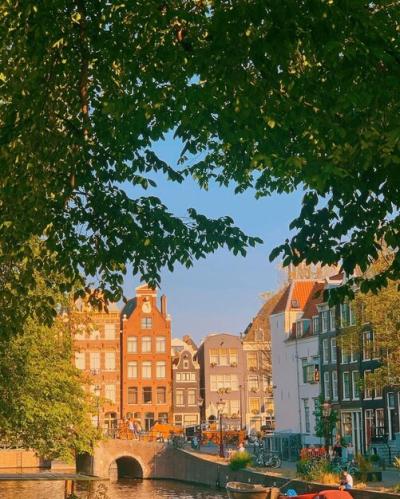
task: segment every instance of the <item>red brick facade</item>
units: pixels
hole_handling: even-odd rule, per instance
[[[122,404],[121,412],[122,417],[133,417],[141,422],[142,429],[148,430],[156,420],[171,421],[172,388],[171,373],[171,333],[170,320],[167,314],[165,296],[161,296],[161,307],[157,307],[157,292],[146,285],[136,287],[136,297],[128,302],[122,312]]]

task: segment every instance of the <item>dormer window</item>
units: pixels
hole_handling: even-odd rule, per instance
[[[300,308],[299,303],[297,299],[293,299],[292,298],[291,303],[292,308]]]

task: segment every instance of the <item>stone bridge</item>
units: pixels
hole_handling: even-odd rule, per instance
[[[164,443],[129,440],[111,439],[100,442],[94,450],[93,457],[87,454],[79,456],[77,460],[77,471],[83,473],[97,476],[114,480],[125,477],[134,478],[156,478],[160,476],[167,476],[170,472],[171,463],[174,459],[175,451],[172,447]]]

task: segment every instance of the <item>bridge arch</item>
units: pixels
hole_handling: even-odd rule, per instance
[[[132,455],[128,453],[124,453],[114,457],[114,459],[110,462],[108,470],[109,478],[113,481],[124,478],[139,479],[143,479],[146,475],[146,469],[142,461],[139,457]]]

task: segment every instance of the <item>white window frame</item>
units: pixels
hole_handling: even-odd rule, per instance
[[[141,341],[141,353],[151,353],[152,349],[152,345],[151,336],[142,336]]]
[[[156,339],[156,352],[159,353],[165,353],[166,351],[166,336],[157,336]]]
[[[350,371],[344,371],[342,374],[342,379],[343,395],[343,399],[344,401],[348,401],[351,400],[351,380]],[[346,397],[346,393],[345,386],[346,386],[345,381],[345,375],[349,376],[348,377],[348,397]]]
[[[324,398],[325,400],[329,400],[331,399],[330,380],[330,376],[329,371],[324,371]]]
[[[151,379],[152,377],[152,365],[151,361],[143,361],[141,367],[142,378],[145,379]]]
[[[330,347],[329,346],[329,342],[328,338],[324,338],[322,341],[322,355],[323,363],[324,365],[329,364],[329,351]]]
[[[166,378],[166,361],[157,361],[156,364],[156,378],[158,379],[162,379]]]
[[[108,351],[106,352],[105,353],[105,360],[104,358],[105,364],[104,364],[106,372],[107,371],[115,371],[116,369],[116,352],[114,351]]]
[[[353,370],[351,375],[352,389],[352,396],[353,400],[359,400],[360,398],[360,390],[359,386],[360,376],[360,372],[356,370]],[[358,380],[354,379],[356,378],[356,373],[358,376]],[[358,386],[358,395],[356,391]]]
[[[85,356],[85,352],[75,352],[75,366],[76,368],[81,370],[85,370],[86,361]]]
[[[115,323],[106,323],[104,326],[104,339],[107,340],[115,340],[116,338],[116,336],[117,328]]]
[[[334,337],[330,339],[330,345],[331,363],[336,363],[337,361],[337,355],[336,342],[336,338]]]
[[[127,339],[127,353],[137,353],[138,349],[138,340],[137,336],[128,336]]]
[[[127,375],[128,379],[136,379],[138,376],[138,362],[136,361],[129,361],[127,364]]]
[[[332,393],[332,399],[333,401],[337,401],[338,399],[338,374],[336,370],[335,370],[331,372]]]

